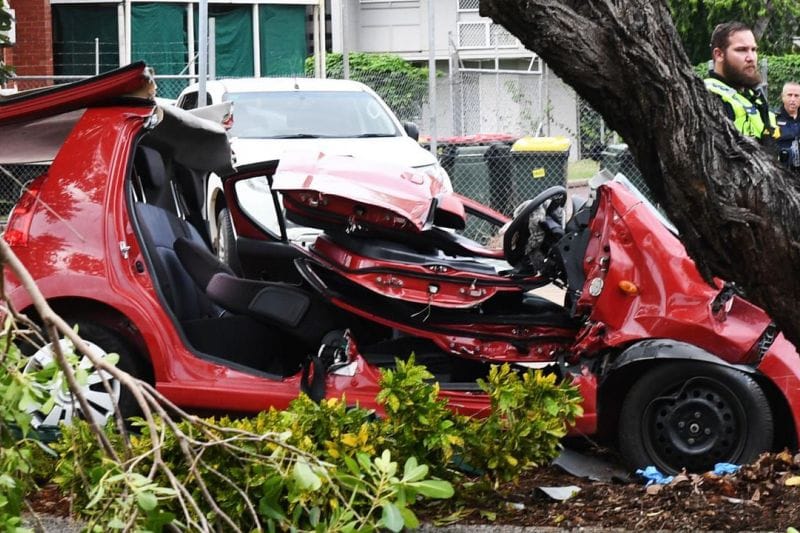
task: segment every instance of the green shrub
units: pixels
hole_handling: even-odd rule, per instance
[[[486,471],[494,480],[507,480],[515,478],[525,469],[545,464],[557,456],[559,452],[559,442],[567,434],[567,424],[572,424],[583,411],[581,405],[582,399],[576,388],[567,383],[557,383],[555,374],[545,375],[540,371],[520,373],[515,372],[506,364],[499,367],[492,367],[487,380],[479,382],[483,390],[490,396],[492,409],[488,417],[482,420],[471,420],[469,429],[464,433],[466,440],[465,456],[471,466]]]
[[[10,335],[7,329],[0,337],[0,529],[12,531],[20,525],[20,514],[24,507],[24,496],[34,489],[36,475],[45,469],[39,466],[47,458],[38,448],[37,443],[27,438],[32,430],[30,410],[52,403],[52,399],[43,392],[51,381],[58,379],[54,363],[35,372],[23,373],[24,359],[17,346],[10,342]]]
[[[402,456],[413,456],[422,458],[441,472],[451,460],[456,452],[460,452],[464,444],[463,433],[468,424],[468,419],[455,413],[447,407],[447,401],[439,397],[439,384],[433,381],[433,375],[424,367],[415,364],[413,355],[407,362],[397,361],[395,370],[382,370],[381,389],[376,401],[384,408],[386,417],[382,425],[382,434]]]
[[[143,423],[139,434],[131,436],[130,460],[121,464],[108,460],[84,422],[64,429],[62,440],[54,445],[61,457],[55,480],[72,495],[82,517],[98,530],[135,527],[158,530],[169,522],[180,528],[200,527],[201,518],[190,524],[180,502],[181,490],[201,504],[209,493],[218,510],[202,507],[211,527],[227,529],[223,516],[231,517],[239,528],[349,530],[381,528],[395,531],[418,524],[412,508],[419,498],[447,498],[453,494],[452,482],[461,475],[447,465],[458,459],[484,471],[489,480],[512,479],[527,467],[545,463],[558,454],[558,443],[580,411],[577,389],[538,372],[517,373],[507,365],[494,368],[481,386],[491,398],[492,410],[485,419],[475,419],[454,413],[439,395],[439,387],[425,368],[415,364],[413,357],[407,362],[397,361],[396,370],[383,370],[379,400],[384,415],[347,404],[346,399],[325,399],[317,405],[303,394],[284,411],[272,409],[251,418],[211,420],[205,427],[183,422],[177,426],[186,439],[164,426],[155,437]],[[156,439],[161,459],[184,488],[180,488],[158,465],[152,446]],[[193,468],[188,465],[183,447],[189,445],[196,453]],[[122,455],[123,442],[109,424],[113,444]]]

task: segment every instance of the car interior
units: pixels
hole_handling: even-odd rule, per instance
[[[197,199],[184,192],[194,188],[186,183],[196,177],[196,172],[182,165],[149,144],[146,136],[136,149],[131,170],[130,198],[141,241],[159,295],[186,343],[197,355],[247,371],[256,371],[279,377],[295,374],[301,367],[306,355],[318,346],[323,335],[336,327],[323,308],[325,304],[295,285],[283,283],[240,279],[212,253],[202,227],[197,226]]]
[[[396,357],[406,358],[414,352],[418,362],[424,363],[445,389],[476,389],[475,376],[485,376],[486,364],[455,358],[445,354],[428,339],[407,337],[394,339],[374,323],[364,327],[358,318],[349,315],[345,321],[343,312],[326,303],[312,291],[293,284],[240,277],[212,253],[201,228],[191,223],[192,198],[184,193],[186,180],[193,179],[194,172],[148,145],[146,136],[136,149],[129,179],[131,209],[158,294],[185,343],[197,356],[241,371],[278,379],[296,374],[310,355],[316,353],[327,334],[351,327],[358,331],[357,338],[361,355],[378,367],[393,367]]]

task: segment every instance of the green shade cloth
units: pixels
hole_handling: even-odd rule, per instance
[[[119,46],[117,16],[117,4],[92,4],[90,5],[52,5],[52,12],[54,60],[54,70],[56,75],[94,75],[96,71],[95,46],[95,39],[99,39],[99,71],[103,72],[119,68]]]
[[[131,61],[142,60],[155,69],[156,75],[175,74],[188,74],[188,41],[186,4],[150,3],[135,3],[131,5],[132,49]],[[158,96],[169,98],[176,98],[189,81],[176,79],[158,81]]]
[[[254,76],[252,9],[251,5],[227,6],[210,5],[208,8],[209,18],[215,18],[216,60],[216,77],[250,77]],[[195,5],[195,27],[196,43],[199,43],[199,10]]]
[[[186,28],[186,7],[182,4],[149,3],[145,4],[134,3],[131,8],[132,44],[132,61],[142,60],[155,69],[157,74],[180,74],[185,68],[188,61],[188,38]]]
[[[306,24],[306,6],[277,5],[259,5],[259,18],[260,48],[260,67],[262,76],[279,76],[304,75],[304,62],[307,55],[307,48],[305,32]]]

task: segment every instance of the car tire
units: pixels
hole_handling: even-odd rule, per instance
[[[691,361],[674,361],[655,367],[645,374],[633,385],[624,400],[620,414],[619,431],[620,451],[633,468],[642,468],[652,465],[664,473],[673,474],[684,468],[693,472],[703,472],[713,469],[715,463],[745,464],[752,461],[761,453],[771,448],[774,430],[772,414],[769,403],[763,391],[751,376],[733,368],[710,363]]]
[[[217,219],[217,228],[216,249],[217,257],[224,263],[230,266],[236,270],[236,266],[237,256],[235,252],[236,243],[233,228],[228,209],[224,208],[219,212]]]
[[[90,406],[94,420],[101,426],[114,416],[117,408],[124,418],[140,415],[141,411],[132,393],[109,374],[105,374],[111,390],[111,394],[106,390],[100,373],[92,367],[88,357],[75,352],[80,358],[80,365],[87,369],[87,381],[82,390]],[[119,357],[116,367],[136,377],[144,379],[139,358],[118,335],[107,329],[95,324],[78,322],[78,333],[95,355],[103,357],[116,352]],[[50,388],[56,403],[50,412],[33,411],[32,425],[35,429],[56,427],[61,423],[70,424],[75,415],[84,418],[80,405],[72,401],[72,393],[64,392],[60,380]],[[22,372],[30,372],[40,369],[53,360],[55,356],[51,342],[36,350],[29,358]],[[66,354],[72,349],[71,343],[65,339],[59,341]]]

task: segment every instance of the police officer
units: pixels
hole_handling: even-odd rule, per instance
[[[774,116],[769,109],[767,99],[760,87],[761,77],[757,62],[757,47],[752,30],[745,24],[733,21],[717,25],[712,33],[711,48],[713,67],[704,81],[708,90],[722,99],[727,115],[733,121],[735,128],[744,135],[758,139],[763,143],[777,136],[778,131]]]
[[[781,162],[796,172],[800,173],[800,111],[800,83],[791,81],[784,84],[782,91],[782,107],[776,112],[777,122],[780,132],[777,143]]]

